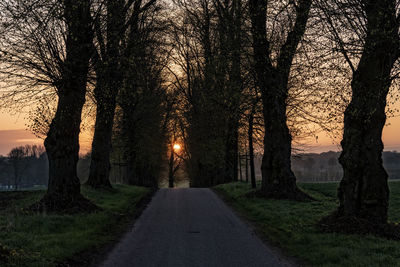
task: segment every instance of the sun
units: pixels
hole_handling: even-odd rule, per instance
[[[174,143],[173,148],[175,151],[180,151],[181,149],[181,145],[177,144],[175,144]]]

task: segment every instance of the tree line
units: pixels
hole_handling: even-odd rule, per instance
[[[48,181],[48,168],[47,157],[43,146],[33,145],[17,146],[11,150],[6,157],[0,156],[0,190],[18,190],[26,188],[34,188],[46,185]]]
[[[79,134],[84,104],[95,108],[95,123],[88,185],[97,188],[109,188],[110,157],[124,157],[127,166],[128,183],[156,187],[162,163],[169,150],[172,167],[174,160],[171,142],[181,141],[185,168],[192,187],[205,187],[238,180],[238,152],[245,146],[250,152],[251,181],[255,187],[254,156],[255,145],[262,148],[262,186],[258,193],[262,197],[308,201],[313,199],[299,189],[291,165],[292,145],[306,136],[313,136],[320,130],[329,130],[332,134],[343,131],[342,152],[339,160],[344,170],[339,190],[340,205],[334,218],[355,217],[368,223],[383,224],[387,222],[388,198],[388,177],[382,163],[382,132],[386,119],[387,98],[396,83],[399,52],[399,32],[398,2],[394,0],[294,0],[281,1],[263,0],[146,0],[42,0],[28,1],[17,0],[0,3],[0,74],[5,89],[2,97],[5,106],[36,102],[54,106],[49,120],[36,116],[33,129],[44,129],[46,150],[49,162],[49,183],[47,193],[38,205],[37,209],[62,210],[73,206],[84,207],[91,206],[80,193],[80,184],[76,171],[79,154]]]

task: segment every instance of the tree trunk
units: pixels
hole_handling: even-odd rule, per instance
[[[96,68],[97,80],[97,85],[95,89],[95,96],[97,103],[97,109],[94,138],[93,137],[90,171],[89,177],[87,184],[95,188],[111,188],[111,184],[109,180],[110,168],[110,154],[112,146],[112,135],[116,103],[116,99],[119,90],[122,84],[121,65],[121,39],[124,34],[122,30],[125,24],[124,1],[107,0],[107,37],[106,50],[102,56],[102,61],[99,56]]]
[[[240,153],[238,155],[239,175],[239,180],[242,181],[243,179],[242,174],[243,176],[242,171],[242,157]]]
[[[66,57],[62,74],[62,79],[58,87],[58,101],[57,110],[44,143],[46,148],[49,164],[49,181],[47,193],[38,205],[37,208],[41,210],[54,211],[79,211],[92,209],[94,205],[87,201],[80,193],[80,182],[77,176],[77,164],[79,157],[79,137],[82,107],[85,101],[86,87],[88,70],[91,53],[92,32],[91,27],[90,4],[90,0],[65,0],[64,3],[67,28]]]
[[[292,139],[286,122],[286,95],[281,95],[276,97],[279,91],[278,92],[263,98],[264,104],[264,119],[265,125],[264,148],[264,154],[262,160],[262,164],[261,168],[262,172],[262,182],[261,193],[266,197],[281,199],[286,198],[300,200],[305,199],[305,194],[300,191],[296,184],[296,178],[291,169],[291,143]],[[286,88],[282,88],[279,92],[286,91]],[[273,84],[279,84],[279,82]]]
[[[367,19],[367,34],[363,53],[357,69],[354,73],[352,83],[352,100],[345,112],[344,125],[344,133],[342,143],[343,151],[339,159],[344,171],[343,179],[340,184],[339,192],[340,206],[337,215],[345,217],[353,216],[364,219],[373,224],[387,223],[387,218],[389,191],[387,180],[388,176],[382,164],[382,156],[383,144],[381,140],[382,132],[386,119],[385,111],[387,94],[391,83],[390,74],[398,55],[399,40],[398,35],[398,25],[396,17],[395,1],[388,0],[376,1],[369,0],[364,2]]]
[[[233,118],[230,118],[227,135],[227,139],[225,155],[225,178],[223,182],[226,183],[234,181],[238,181],[238,130],[239,132],[237,119]]]
[[[13,163],[14,167],[14,191],[18,191],[18,184],[19,176],[19,172],[18,168],[19,170],[18,162],[15,162]],[[17,160],[16,158],[15,161]]]
[[[245,159],[245,171],[246,183],[250,182],[249,181],[248,168],[249,170],[248,161],[248,154],[246,150]]]
[[[111,167],[110,164],[110,154],[112,146],[112,136],[114,117],[116,105],[116,96],[117,88],[110,88],[109,91],[103,92],[95,92],[95,96],[97,100],[97,109],[95,129],[92,146],[91,161],[89,177],[87,183],[90,186],[94,188],[112,188],[111,184],[109,180],[109,175]],[[109,96],[105,95],[100,97],[96,94],[104,94],[109,92]]]
[[[254,153],[253,140],[254,122],[254,118],[255,108],[253,105],[251,113],[249,117],[249,125],[248,134],[249,152],[250,170],[251,176],[250,176],[252,188],[256,188],[255,166],[254,163]]]
[[[174,186],[174,156],[173,145],[171,145],[171,153],[169,161],[169,180],[168,178],[169,184],[169,188],[173,188]]]
[[[293,59],[298,45],[305,31],[306,25],[311,4],[311,0],[300,0],[296,8],[296,19],[294,27],[288,33],[287,39],[281,47],[276,66],[272,64],[270,52],[270,44],[267,38],[266,20],[267,6],[267,0],[255,0],[250,2],[250,12],[251,16],[254,54],[255,70],[257,77],[257,84],[261,90],[263,103],[263,111],[265,127],[264,148],[264,155],[262,161],[262,187],[259,193],[265,197],[282,199],[281,198],[300,200],[310,199],[307,195],[297,188],[295,176],[291,169],[291,136],[287,125],[286,110],[286,101],[288,94],[288,82]]]

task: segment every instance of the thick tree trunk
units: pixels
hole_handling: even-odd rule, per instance
[[[387,223],[387,217],[389,190],[387,180],[388,176],[382,164],[382,156],[383,144],[381,140],[383,128],[386,120],[385,109],[387,96],[391,81],[390,76],[394,63],[398,57],[399,40],[398,35],[398,25],[396,18],[395,1],[388,0],[378,1],[365,1],[365,9],[367,17],[367,35],[363,53],[357,69],[353,75],[352,88],[352,100],[345,112],[344,125],[344,132],[342,144],[343,151],[339,159],[344,171],[343,179],[340,184],[339,192],[340,206],[338,212],[338,216],[349,217],[353,216],[364,219],[373,224]]]
[[[47,193],[37,206],[37,209],[51,211],[80,211],[94,208],[92,203],[91,205],[80,193],[80,182],[77,176],[77,164],[79,157],[79,137],[82,108],[85,100],[87,77],[91,48],[92,37],[90,7],[90,1],[86,0],[73,1],[69,0],[64,0],[65,12],[65,17],[67,25],[66,57],[63,70],[62,79],[58,87],[58,95],[59,97],[56,114],[51,124],[47,137],[44,142],[46,149],[49,162],[49,181]]]
[[[270,44],[267,38],[266,20],[267,4],[268,0],[255,0],[250,2],[250,9],[252,24],[253,45],[254,51],[255,70],[257,77],[257,83],[262,92],[264,123],[265,123],[264,154],[262,161],[262,187],[259,193],[265,197],[276,198],[280,199],[285,198],[299,200],[305,200],[310,198],[306,194],[299,190],[296,184],[296,178],[291,169],[291,136],[286,121],[286,101],[288,94],[288,83],[291,66],[298,45],[304,33],[312,0],[300,0],[296,8],[296,19],[294,27],[289,31],[286,42],[281,47],[276,66],[272,64],[270,52]]]
[[[280,85],[279,81],[274,82],[272,77],[268,79],[273,84],[269,87],[272,94],[264,98],[264,119],[265,125],[264,148],[264,153],[262,161],[262,183],[261,192],[264,196],[278,199],[285,198],[301,200],[306,198],[304,193],[297,188],[295,176],[291,169],[291,143],[292,139],[287,125],[286,108],[286,83],[279,90],[272,86]]]

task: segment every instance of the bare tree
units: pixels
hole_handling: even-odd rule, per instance
[[[151,1],[146,3],[138,1],[134,9],[137,13],[129,23],[129,27],[126,36],[126,41],[123,52],[123,70],[124,80],[117,101],[119,113],[116,119],[116,133],[113,139],[114,144],[120,148],[115,152],[121,154],[127,166],[126,171],[126,183],[133,185],[157,188],[162,165],[165,159],[167,146],[166,123],[169,112],[167,97],[167,88],[164,76],[164,70],[169,58],[169,52],[166,48],[165,33],[169,26],[165,8],[162,3]]]
[[[21,181],[21,177],[26,167],[26,158],[28,154],[26,153],[28,152],[24,146],[20,146],[20,147],[13,148],[8,155],[9,160],[13,169],[14,179],[14,190],[18,190]]]
[[[87,0],[71,1],[73,0],[66,0],[62,2],[63,17],[66,25],[66,44],[65,42],[66,55],[65,60],[59,63],[62,64],[59,83],[56,85],[58,90],[58,98],[57,110],[45,140],[45,145],[49,162],[49,182],[48,189],[46,194],[39,204],[39,209],[54,210],[81,209],[85,210],[92,206],[80,193],[80,182],[77,176],[77,164],[79,157],[79,136],[82,110],[85,100],[89,63],[92,53],[92,42],[93,36],[91,10],[91,1]]]
[[[360,228],[357,230],[373,229],[378,232],[381,227],[370,227],[370,225],[385,224],[387,220],[389,190],[387,181],[388,176],[382,164],[382,132],[386,119],[387,96],[392,82],[394,67],[400,51],[398,6],[398,2],[394,0],[372,1],[368,0],[345,2],[347,1],[319,1],[319,6],[323,12],[327,27],[336,43],[339,51],[349,65],[352,72],[352,80],[351,84],[352,94],[351,101],[347,107],[344,116],[344,128],[343,139],[341,143],[343,149],[339,161],[343,168],[344,173],[339,190],[340,205],[337,213],[329,223],[336,225],[341,217],[345,223]],[[360,225],[354,225],[354,220],[345,220],[356,217]],[[337,230],[342,231],[347,227],[340,226]]]
[[[92,206],[80,195],[80,184],[76,172],[79,149],[79,138],[82,110],[86,95],[89,60],[92,54],[92,2],[88,0],[70,1],[21,1],[5,1],[1,3],[2,10],[6,13],[7,25],[7,34],[1,45],[1,73],[10,90],[4,91],[3,97],[11,104],[21,104],[47,98],[58,98],[56,111],[49,128],[45,142],[49,163],[49,183],[47,193],[41,201],[32,208],[51,211],[62,211],[71,208],[84,209]]]
[[[8,159],[11,165],[13,170],[14,180],[14,190],[18,190],[21,183],[22,178],[24,175],[29,164],[29,162],[32,158],[37,159],[41,157],[45,152],[44,146],[30,145],[26,145],[24,146],[15,147],[11,150],[8,155]]]
[[[296,187],[296,179],[291,169],[291,143],[292,139],[287,125],[286,104],[288,93],[288,82],[293,59],[295,55],[298,45],[305,31],[309,13],[311,6],[311,0],[290,1],[284,8],[290,6],[289,11],[294,10],[295,20],[292,28],[289,28],[285,42],[279,48],[279,52],[276,56],[276,65],[273,64],[273,56],[270,49],[271,43],[267,38],[267,5],[273,5],[272,1],[262,0],[250,1],[250,10],[252,25],[255,69],[257,76],[257,82],[262,94],[262,98],[264,111],[265,133],[264,144],[264,153],[262,165],[262,177],[263,175],[261,194],[267,197],[278,198],[286,198],[302,200],[309,198]]]
[[[110,156],[112,133],[116,103],[116,98],[120,89],[123,84],[123,66],[130,63],[124,62],[126,53],[124,44],[129,43],[126,39],[126,31],[130,28],[130,32],[138,20],[140,14],[146,11],[156,3],[156,0],[152,0],[145,3],[141,0],[129,1],[121,0],[117,1],[107,0],[105,4],[106,9],[105,30],[102,30],[100,18],[96,23],[96,39],[98,47],[94,62],[97,79],[94,94],[97,105],[97,112],[94,136],[92,145],[91,164],[89,177],[87,184],[93,187],[101,187],[110,188],[111,186],[109,179],[110,165]],[[128,35],[132,38],[137,38],[137,36]]]

